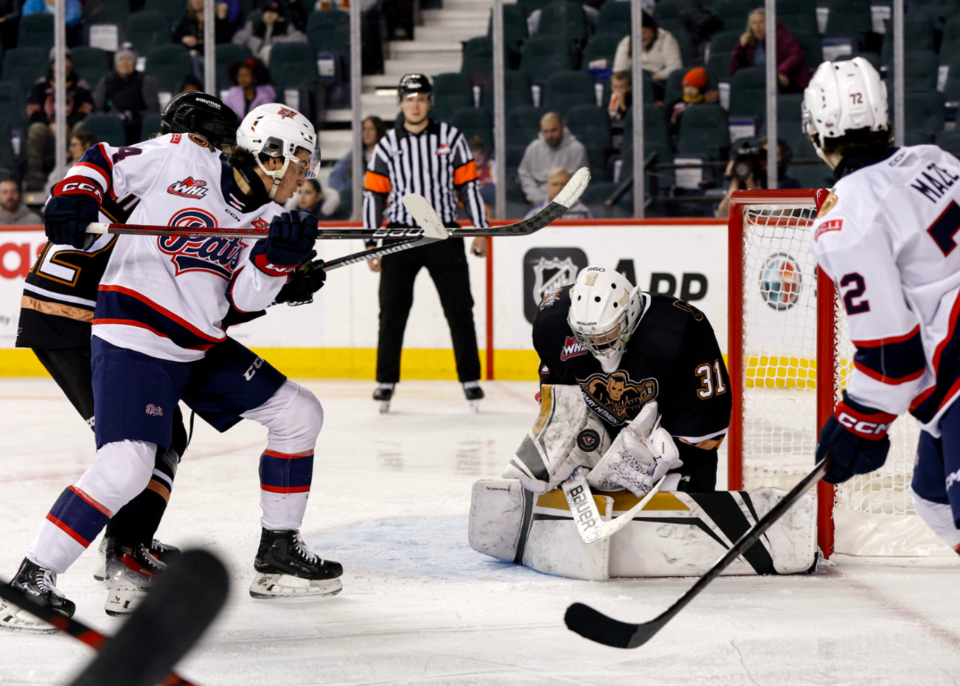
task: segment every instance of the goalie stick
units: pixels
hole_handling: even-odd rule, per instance
[[[616,620],[582,603],[575,603],[569,606],[565,614],[564,620],[567,627],[585,638],[608,646],[622,648],[636,648],[646,643],[735,560],[749,549],[799,498],[830,469],[832,457],[828,454],[824,459],[747,532],[678,600],[667,610],[648,622],[636,624]]]
[[[571,475],[561,486],[579,534],[584,543],[589,545],[611,537],[629,523],[650,501],[659,490],[666,477],[662,477],[640,501],[628,511],[616,518],[606,522],[602,521],[591,490],[586,478],[584,467],[577,467]]]
[[[509,225],[484,228],[472,227],[452,229],[448,232],[451,237],[483,237],[522,236],[533,234],[561,217],[574,204],[579,200],[590,181],[589,168],[581,168],[573,176],[554,200],[532,217]],[[188,236],[259,239],[267,236],[269,228],[234,228],[178,227],[100,223],[88,224],[86,232],[92,234],[106,234],[164,236]],[[368,239],[401,239],[420,238],[423,234],[422,228],[333,228],[328,230],[322,228],[317,240]],[[419,198],[429,207],[424,197],[411,193],[403,199],[415,196]],[[436,214],[431,206],[430,211]]]

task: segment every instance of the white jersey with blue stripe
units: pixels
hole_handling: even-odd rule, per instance
[[[92,334],[118,346],[163,359],[186,362],[203,358],[204,351],[227,337],[221,324],[231,305],[244,313],[267,308],[287,279],[289,271],[250,257],[255,240],[166,236],[157,237],[124,235],[118,238],[99,287]],[[232,169],[222,155],[190,135],[171,134],[132,146],[115,148],[102,144],[89,149],[53,192],[71,190],[67,183],[92,182],[93,193],[115,198],[133,194],[142,199],[129,218],[129,223],[186,227],[266,227],[283,209],[273,201],[246,214],[234,194]]]
[[[837,285],[857,352],[847,394],[858,403],[896,416],[910,410],[926,430],[939,437],[938,420],[960,393],[960,331],[956,330],[960,311],[960,250],[956,249],[960,230],[960,161],[937,146],[925,145],[902,148],[871,164],[848,174],[838,181],[811,230],[810,245],[819,265]]]

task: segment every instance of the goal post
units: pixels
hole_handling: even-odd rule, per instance
[[[824,189],[743,191],[733,194],[729,210],[728,360],[732,397],[732,418],[727,441],[729,490],[771,487],[788,490],[814,467],[818,432],[830,416],[852,370],[855,348],[849,338],[845,317],[832,281],[819,271],[808,246],[809,230],[830,192]],[[915,512],[909,490],[919,432],[914,418],[904,415],[890,429],[891,450],[884,468],[866,475],[859,475],[835,488],[823,482],[818,485],[818,543],[826,558],[836,553],[853,558],[912,564],[928,560],[957,564],[957,555],[931,533]]]

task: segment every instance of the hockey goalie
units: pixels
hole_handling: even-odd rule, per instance
[[[582,579],[702,575],[719,556],[778,501],[783,492],[770,489],[739,492],[716,491],[718,451],[729,427],[731,408],[728,374],[712,328],[704,313],[680,299],[644,292],[613,269],[595,266],[580,271],[575,284],[546,295],[533,324],[533,341],[540,358],[540,412],[500,480],[481,480],[474,485],[469,526],[470,545],[477,551],[548,573]],[[798,573],[811,569],[816,562],[815,497],[811,495],[795,508],[729,570],[730,574]]]

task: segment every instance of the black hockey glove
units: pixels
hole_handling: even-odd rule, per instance
[[[316,251],[311,251],[311,255],[307,259],[293,274],[289,282],[282,287],[275,300],[275,304],[285,303],[291,306],[297,306],[312,303],[314,294],[323,287],[326,277],[323,260],[309,261],[316,256]]]
[[[85,234],[88,224],[98,222],[99,205],[96,199],[86,194],[53,195],[47,202],[43,217],[46,237],[54,244],[71,246],[81,250],[94,241],[97,236]]]
[[[817,463],[830,451],[833,460],[831,468],[824,477],[824,481],[833,484],[839,484],[858,474],[864,474],[882,468],[891,445],[886,433],[896,416],[866,407],[849,399],[844,391],[843,399],[837,406],[834,413],[820,432],[816,455]]]
[[[317,218],[309,212],[285,212],[271,220],[267,239],[257,243],[252,250],[252,257],[256,265],[262,270],[274,276],[281,276],[295,269],[311,257],[318,234]]]

